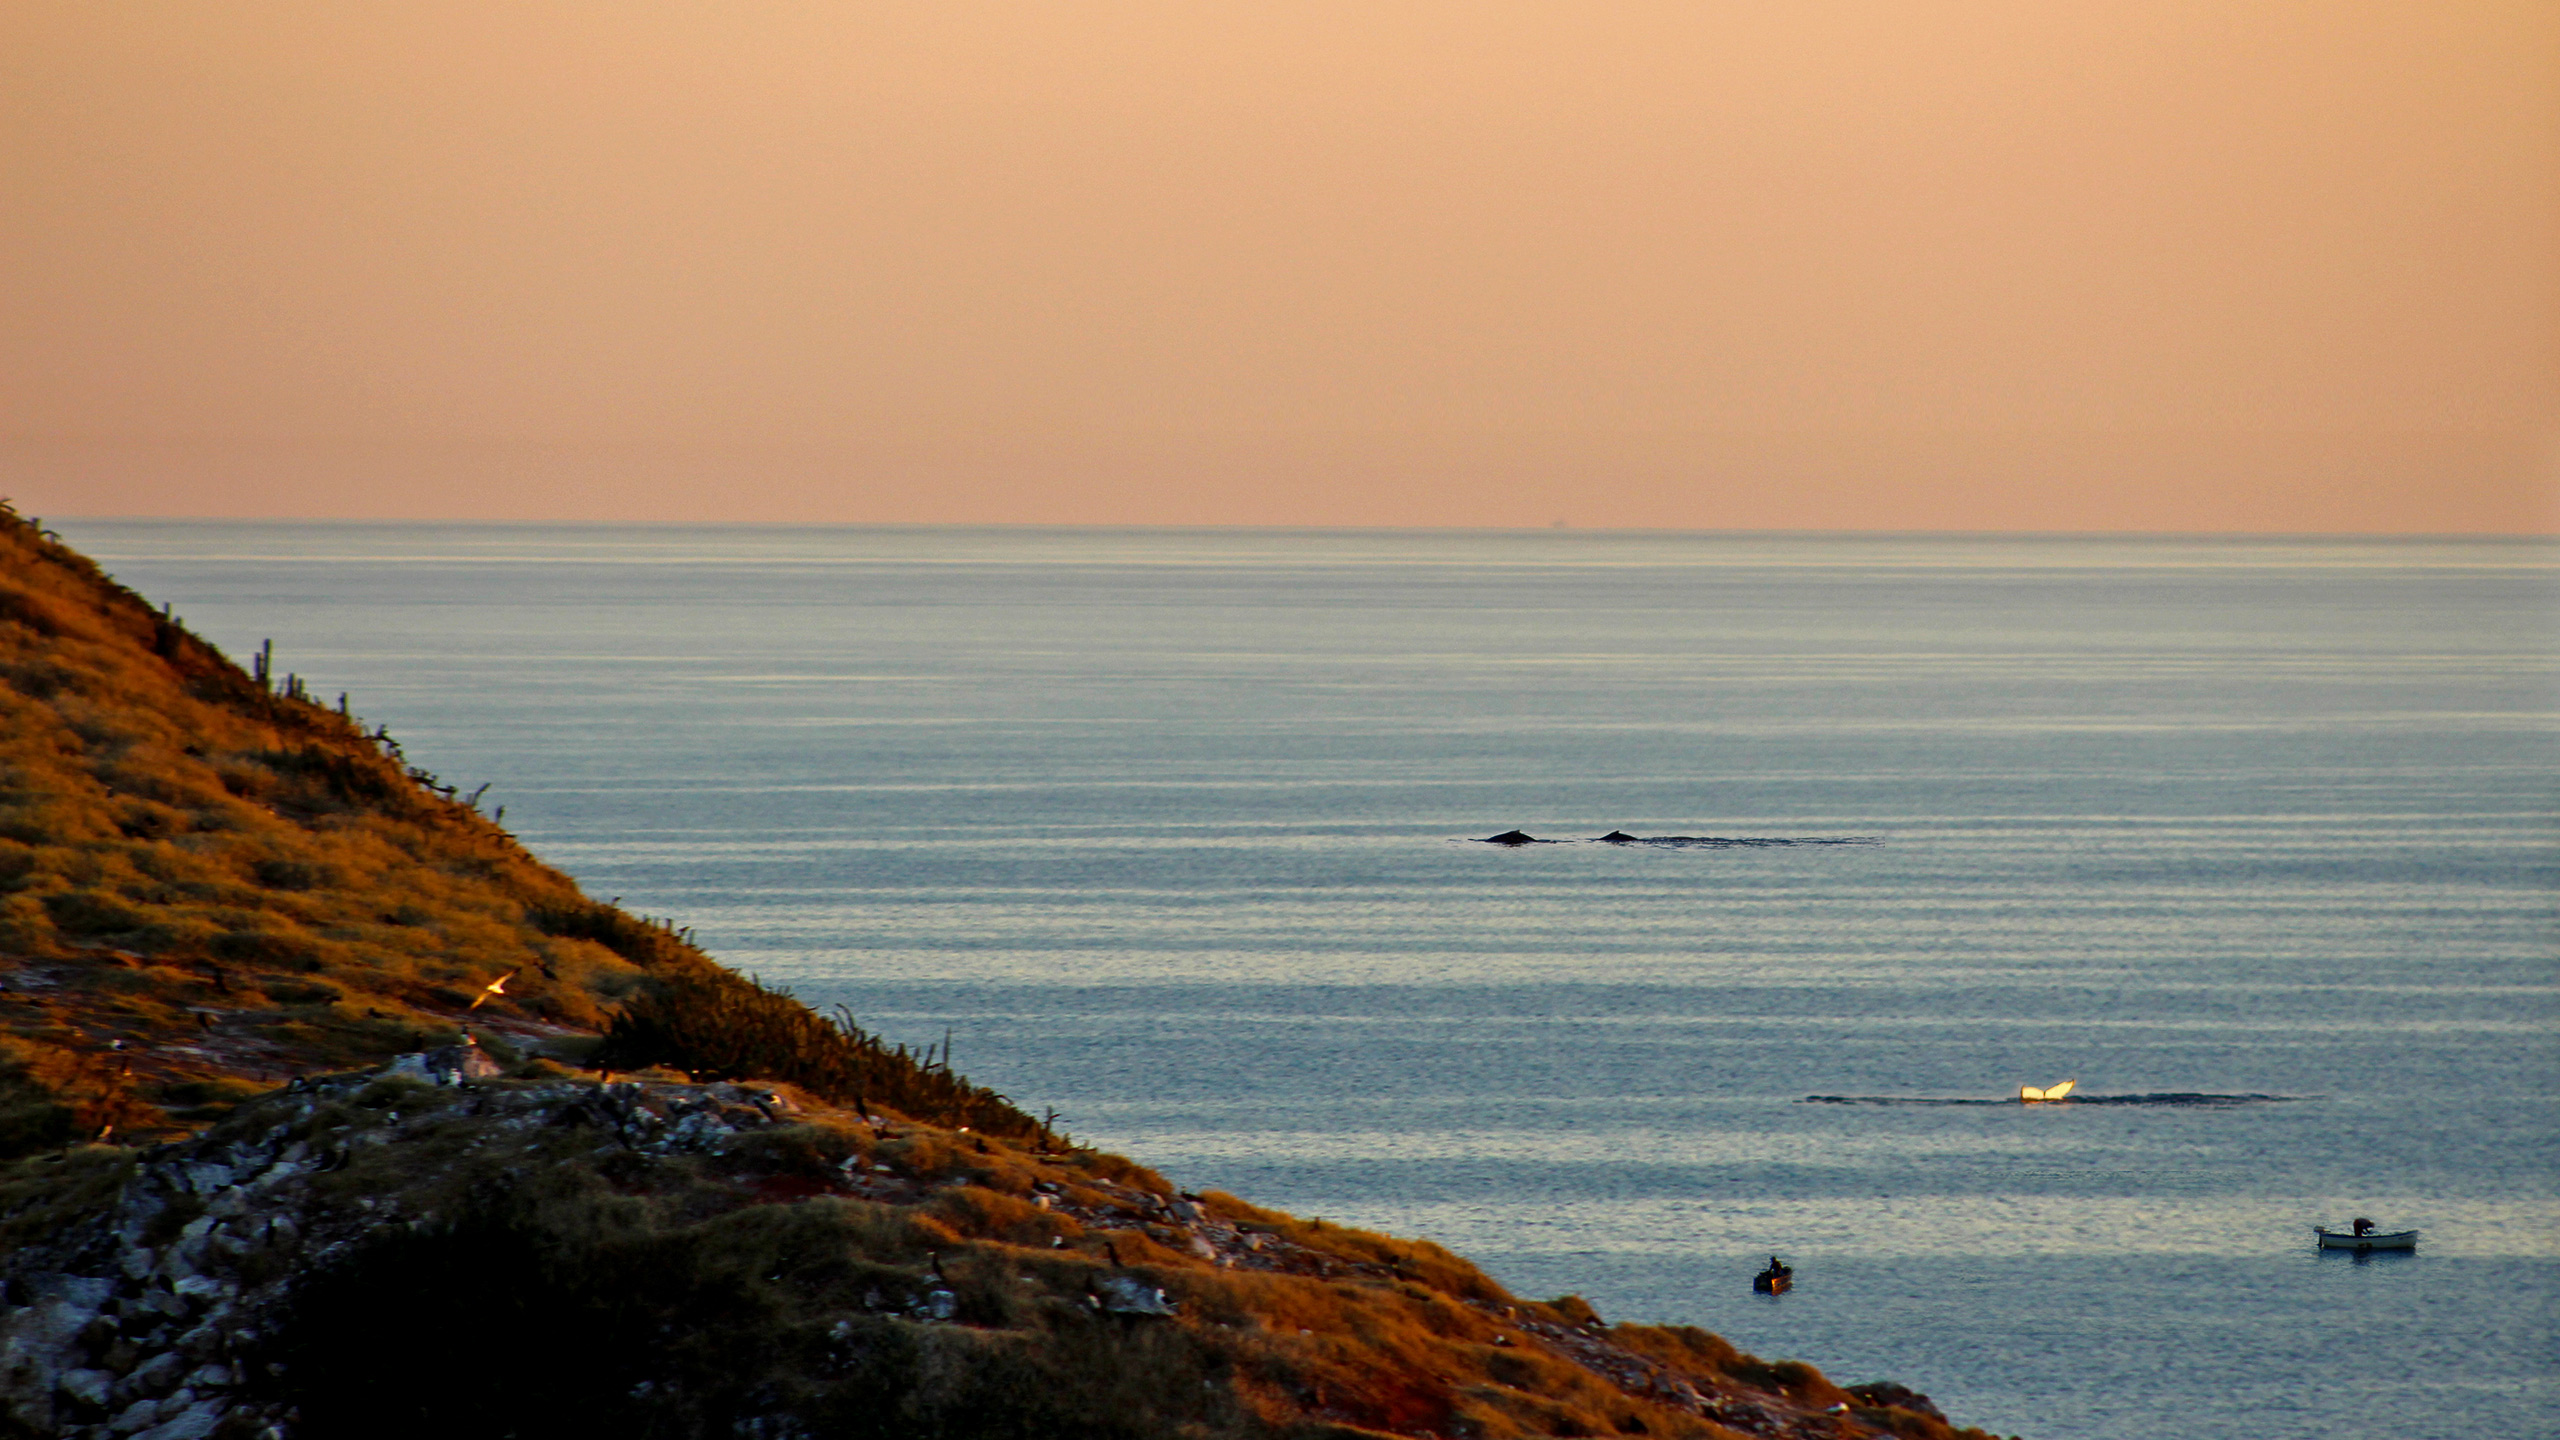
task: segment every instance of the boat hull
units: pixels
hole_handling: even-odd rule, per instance
[[[2359,1236],[2352,1233],[2331,1231],[2323,1227],[2315,1227],[2318,1247],[2324,1250],[2341,1250],[2362,1253],[2385,1251],[2414,1251],[2419,1237],[2419,1231],[2375,1232]]]

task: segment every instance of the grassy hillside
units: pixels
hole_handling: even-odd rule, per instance
[[[566,877],[535,860],[468,797],[405,761],[395,740],[259,661],[248,672],[29,522],[0,506],[0,985],[0,1156],[80,1139],[161,1137],[217,1118],[231,1104],[300,1073],[348,1068],[457,1038],[465,1023],[491,1052],[512,1061],[547,1050],[634,1069],[661,1063],[709,1077],[754,1073],[797,1081],[830,1098],[873,1100],[1010,1134],[1035,1127],[1001,1100],[754,986],[709,960],[677,930],[590,900]],[[586,1049],[619,1020],[600,1056]]]
[[[0,506],[0,1403],[0,1437],[671,1436],[1125,1437],[1129,1440],[1590,1436],[1954,1437],[1926,1400],[1892,1384],[1840,1389],[1807,1365],[1762,1362],[1699,1330],[1607,1325],[1579,1298],[1527,1302],[1441,1248],[1289,1217],[1225,1195],[1184,1195],[1138,1164],[1068,1143],[997,1094],[719,967],[676,929],[593,901],[352,715],[259,664],[248,672]],[[385,1062],[468,1031],[498,1066],[458,1083],[429,1083]]]

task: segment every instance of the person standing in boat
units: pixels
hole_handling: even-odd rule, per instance
[[[1774,1254],[1770,1259],[1768,1267],[1753,1277],[1752,1288],[1754,1292],[1773,1296],[1785,1292],[1791,1285],[1792,1270]]]

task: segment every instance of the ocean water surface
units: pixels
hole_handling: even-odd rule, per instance
[[[236,655],[272,636],[280,664],[395,730],[414,759],[490,796],[531,849],[635,910],[678,918],[726,960],[909,1042],[953,1036],[960,1069],[1186,1185],[1450,1244],[1525,1294],[1584,1293],[1610,1318],[1704,1324],[1756,1352],[1915,1385],[1963,1422],[2048,1440],[2560,1435],[2560,904],[2560,547],[2532,542],[370,526],[87,521],[56,528]],[[2309,1227],[2362,1215],[2426,1232],[2414,1257],[2319,1255]],[[1747,1277],[1773,1252],[1797,1267],[1793,1294],[1753,1297]],[[2068,1077],[2085,1103],[2029,1107],[2005,1098]],[[1601,844],[1613,829],[1639,836],[1853,844]],[[1572,843],[1506,847],[1471,840],[1514,828]]]

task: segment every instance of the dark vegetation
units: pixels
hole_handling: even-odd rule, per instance
[[[917,1255],[904,1265],[854,1260],[861,1221],[827,1206],[802,1207],[681,1230],[586,1235],[500,1211],[380,1240],[308,1289],[280,1349],[293,1383],[278,1387],[315,1434],[414,1437],[692,1436],[745,1434],[754,1417],[785,1409],[818,1434],[851,1437],[1132,1437],[1236,1431],[1240,1405],[1221,1379],[1234,1362],[1188,1327],[1116,1327],[1011,1279],[1004,1260],[976,1254],[950,1261],[977,1327],[934,1329],[862,1310],[862,1295],[889,1289],[901,1303],[933,1282]],[[1060,1274],[1092,1268],[1082,1256],[1041,1262]],[[420,1373],[471,1377],[466,1384],[417,1386]]]
[[[699,1081],[762,1077],[788,1081],[822,1097],[868,1110],[874,1100],[902,1113],[998,1135],[1028,1136],[1047,1132],[1003,1097],[969,1083],[947,1066],[888,1045],[860,1028],[846,1012],[824,1020],[797,999],[724,971],[710,975],[682,970],[645,989],[616,1014],[592,1062],[600,1067],[630,1071],[657,1065],[680,1070]]]

